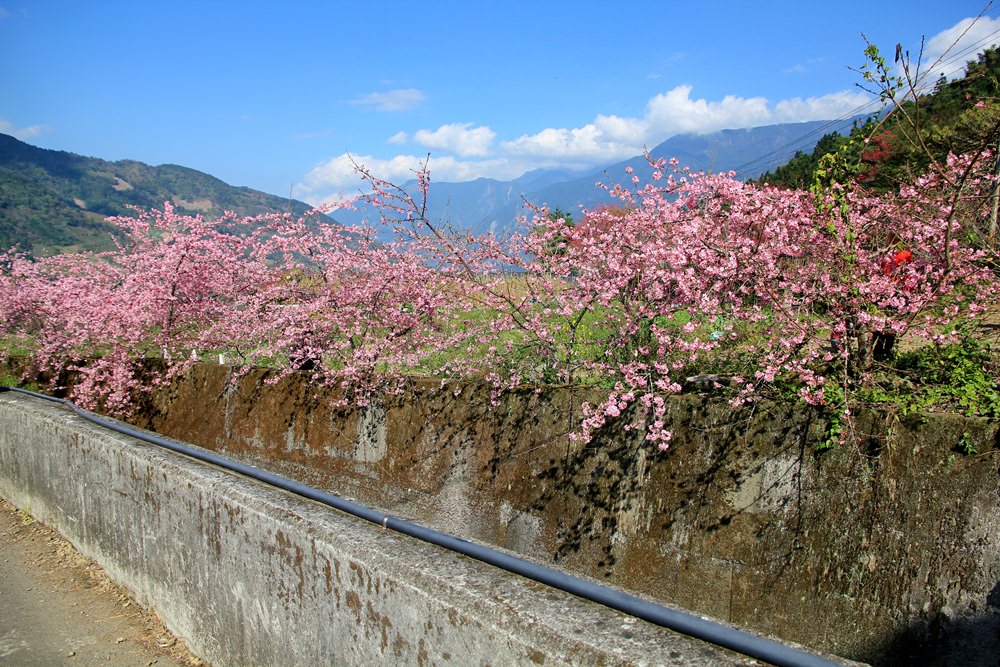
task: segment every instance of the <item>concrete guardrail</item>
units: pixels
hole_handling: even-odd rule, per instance
[[[23,396],[3,393],[0,397],[0,495],[56,529],[136,596],[139,603],[154,608],[170,629],[185,640],[193,652],[216,665],[535,664],[743,665],[754,661],[393,532],[368,524],[294,495],[91,424],[63,408]]]

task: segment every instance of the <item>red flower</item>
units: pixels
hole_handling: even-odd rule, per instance
[[[885,275],[890,275],[901,266],[907,264],[913,260],[912,253],[908,250],[904,249],[896,252],[891,259],[887,259],[882,262],[882,267],[884,271]]]

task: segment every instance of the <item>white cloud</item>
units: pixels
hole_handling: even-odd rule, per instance
[[[731,128],[738,128],[769,124],[773,122],[767,99],[762,97],[746,98],[729,95],[718,101],[691,98],[692,86],[683,84],[664,94],[659,94],[649,101],[644,121],[647,125],[647,139],[657,143],[664,138],[681,133],[702,133]]]
[[[707,133],[724,129],[738,129],[772,124],[847,117],[872,110],[872,96],[859,90],[846,90],[816,97],[783,99],[773,102],[763,97],[743,97],[731,95],[715,100],[693,97],[692,85],[681,85],[650,98],[642,117],[598,116],[591,122],[578,128],[547,128],[532,134],[501,142],[501,148],[510,156],[556,160],[566,165],[596,165],[639,154],[646,147],[652,147],[672,136],[683,133]],[[949,77],[960,76],[966,62],[995,42],[1000,43],[1000,18],[983,17],[977,20],[966,19],[928,40],[924,55],[925,67],[929,68],[928,80],[934,82],[942,71]],[[808,60],[785,71],[795,73],[806,71],[806,66],[821,61]]]
[[[0,133],[7,134],[12,136],[22,141],[35,138],[55,131],[51,126],[38,124],[20,128],[14,126],[14,124],[0,117]]]
[[[676,134],[689,133],[707,133],[724,129],[737,129],[779,123],[835,118],[858,113],[858,108],[870,101],[871,97],[863,93],[846,91],[813,98],[793,98],[772,104],[764,97],[745,98],[731,95],[715,101],[692,97],[691,85],[683,85],[649,99],[642,118],[598,115],[593,122],[578,128],[548,128],[532,135],[525,135],[510,141],[502,142],[501,146],[509,155],[542,158],[557,158],[567,164],[596,164],[634,156]]]
[[[702,133],[780,123],[839,118],[855,114],[873,98],[861,92],[847,91],[811,98],[793,98],[772,103],[762,97],[747,98],[729,95],[718,101],[692,97],[692,86],[682,85],[650,99],[641,118],[599,114],[592,122],[577,128],[549,128],[500,143],[498,153],[489,159],[468,159],[489,156],[497,133],[485,126],[474,127],[471,123],[444,124],[435,130],[420,129],[411,135],[402,131],[390,137],[388,143],[403,144],[411,140],[438,153],[431,158],[430,166],[433,180],[441,182],[466,181],[481,177],[512,179],[533,168],[588,168],[632,157],[674,135],[684,133]],[[386,159],[369,156],[352,156],[345,153],[315,167],[295,187],[295,196],[315,205],[356,195],[365,187],[355,170],[354,163],[362,164],[379,177],[398,184],[409,181],[423,164],[427,156],[401,155]]]
[[[490,149],[496,133],[486,126],[472,127],[470,123],[453,123],[440,126],[437,130],[432,131],[424,129],[418,130],[413,137],[414,141],[421,145],[431,149],[438,149],[464,157],[484,157],[490,154]]]
[[[614,141],[610,136],[605,135],[595,122],[579,128],[570,129],[560,128],[548,128],[533,135],[525,135],[511,141],[502,142],[502,147],[506,153],[517,157],[555,160],[568,165],[579,166],[602,161],[609,162],[641,152],[641,143],[638,151],[634,150],[637,146]]]
[[[830,119],[854,115],[873,98],[859,91],[844,91],[817,97],[788,99],[772,102],[763,97],[748,98],[731,95],[715,100],[693,97],[691,85],[682,85],[650,98],[641,116],[597,115],[592,122],[576,128],[549,128],[495,144],[496,134],[491,128],[465,123],[445,124],[435,130],[421,129],[411,134],[401,131],[387,139],[392,144],[403,144],[411,141],[433,150],[430,165],[433,180],[439,182],[466,181],[485,176],[502,180],[514,178],[533,168],[587,168],[600,166],[637,155],[672,136],[683,133],[707,133],[724,129],[737,129],[780,123]],[[365,186],[356,173],[350,155],[345,153],[317,166],[296,186],[295,195],[313,205],[356,194]],[[395,183],[402,183],[413,178],[427,156],[405,154],[386,159],[372,156],[354,155],[354,161],[364,165],[379,177]]]
[[[932,86],[943,73],[949,80],[962,77],[967,62],[976,59],[977,54],[995,44],[1000,44],[1000,38],[996,33],[1000,32],[1000,19],[983,16],[979,18],[967,18],[927,40],[925,44],[921,69],[921,80]],[[914,61],[919,51],[919,47],[909,49],[911,57]],[[883,55],[888,59],[890,54]]]
[[[822,120],[853,116],[877,110],[876,100],[867,94],[855,91],[843,91],[822,96],[807,98],[794,98],[780,101],[774,105],[774,123],[791,122],[801,122],[809,120]]]
[[[424,166],[428,156],[400,155],[387,159],[344,153],[313,168],[302,181],[294,186],[292,195],[313,205],[351,198],[368,189],[357,172],[355,165],[362,165],[379,178],[398,184],[414,179],[416,172]],[[532,164],[504,159],[480,160],[459,160],[451,156],[431,157],[428,164],[433,181],[450,182],[466,181],[486,176],[502,179],[512,179],[532,168]]]
[[[355,105],[371,107],[378,111],[389,112],[404,111],[412,109],[421,104],[427,98],[421,90],[411,88],[380,92],[370,93],[354,99],[350,103]]]

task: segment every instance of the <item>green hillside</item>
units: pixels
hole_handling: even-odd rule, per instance
[[[848,137],[830,133],[822,138],[811,153],[798,153],[788,163],[760,177],[757,181],[790,188],[806,188],[811,184],[821,157],[844,148],[857,166],[857,181],[875,191],[892,191],[926,171],[931,155],[942,161],[951,152],[958,154],[996,146],[1000,135],[1000,50],[990,49],[980,54],[976,61],[969,62],[964,77],[949,81],[941,78],[930,92],[891,111],[886,115],[855,127]]]
[[[175,165],[152,166],[129,160],[112,162],[59,151],[38,148],[0,133],[0,248],[18,247],[39,256],[69,251],[106,249],[112,247],[113,226],[104,221],[107,216],[129,214],[131,206],[154,209],[169,200],[182,214],[217,216],[228,210],[244,215],[289,211],[299,216],[310,208],[307,204],[242,187],[235,187],[205,173]]]

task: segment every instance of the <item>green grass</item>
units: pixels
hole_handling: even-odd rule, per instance
[[[9,373],[2,373],[0,376],[0,386],[14,387],[38,392],[42,390],[37,384],[30,382],[25,382],[16,376]]]
[[[634,335],[626,339],[621,336],[620,325],[627,317],[622,303],[591,307],[581,315],[542,314],[554,305],[542,298],[529,304],[525,316],[542,315],[553,341],[542,341],[529,331],[514,329],[495,334],[489,332],[498,312],[483,306],[456,313],[436,323],[443,339],[454,335],[460,342],[447,350],[430,346],[414,353],[415,364],[404,367],[377,362],[375,371],[417,377],[449,377],[452,368],[466,371],[482,359],[504,379],[517,375],[526,385],[575,384],[612,388],[619,376],[596,369],[603,362],[613,367],[633,361],[677,363],[670,375],[675,381],[697,374],[740,375],[751,380],[763,357],[773,348],[773,321],[702,321],[694,331],[685,335],[681,328],[693,318],[687,310],[645,321]],[[852,404],[897,405],[905,411],[943,410],[1000,419],[1000,357],[971,328],[956,345],[938,346],[908,338],[906,347],[863,382],[850,381],[846,401]],[[725,333],[716,348],[696,355],[680,351],[665,359],[657,359],[654,327],[677,337],[704,340]],[[794,377],[780,378],[766,387],[759,387],[773,397],[795,400],[800,386]],[[13,356],[29,355],[34,343],[29,337],[0,336],[0,348]],[[255,366],[274,368],[287,367],[287,359],[277,354],[266,356],[262,353],[248,355]],[[815,370],[835,383],[845,370],[838,360],[825,364],[817,360]],[[200,351],[201,358],[212,363],[221,351],[229,363],[240,363],[233,350]],[[797,354],[829,344],[826,333],[818,330]],[[335,371],[343,365],[331,355],[323,359],[326,370]],[[18,378],[8,372],[0,380],[10,386],[22,386]],[[160,348],[147,350],[146,357],[160,357]],[[90,347],[90,354],[100,354],[100,348]],[[726,324],[732,325],[732,331],[723,332]]]
[[[937,410],[961,413],[970,416],[1000,418],[1000,360],[992,349],[966,334],[959,342],[945,346],[928,345],[897,355],[873,385],[861,393],[859,399],[874,403],[901,405],[905,411]]]

